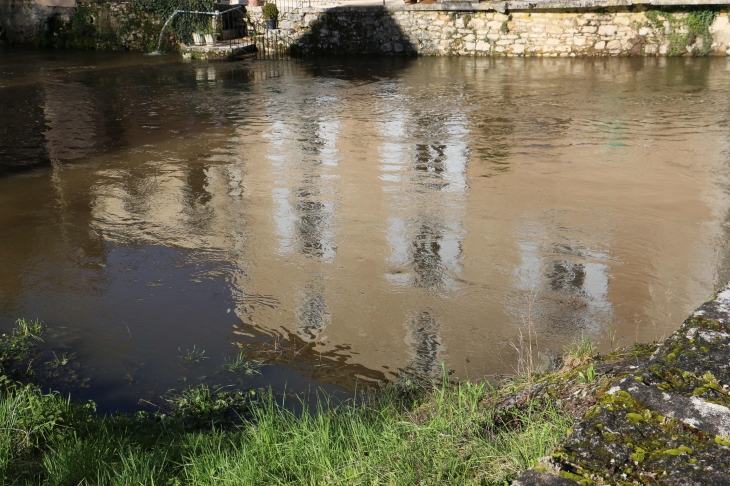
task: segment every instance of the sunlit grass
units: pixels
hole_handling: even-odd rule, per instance
[[[38,387],[7,382],[0,389],[0,473],[6,484],[85,485],[183,485],[258,485],[381,485],[506,484],[553,449],[571,421],[562,412],[547,401],[532,402],[517,410],[498,410],[493,406],[496,390],[487,383],[462,382],[455,384],[446,383],[417,390],[389,386],[379,392],[336,405],[321,397],[311,413],[309,406],[282,407],[281,398],[262,392],[228,392],[199,386],[169,400],[171,409],[155,414],[96,416],[92,404],[75,403],[59,395],[43,393]],[[289,409],[304,409],[297,414]]]

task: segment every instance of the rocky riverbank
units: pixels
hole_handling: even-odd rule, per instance
[[[567,396],[567,402],[590,407],[567,433],[557,451],[513,484],[526,486],[554,484],[697,484],[730,484],[730,321],[730,284],[712,300],[704,304],[687,319],[680,328],[649,355],[649,348],[618,360],[608,359],[594,365],[598,377],[589,392],[577,391]],[[557,383],[549,378],[520,392],[533,399],[541,394],[554,394],[570,388],[571,379]]]

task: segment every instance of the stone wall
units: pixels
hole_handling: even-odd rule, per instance
[[[565,3],[556,4],[540,3],[541,9],[533,8],[535,4],[526,4],[509,12],[505,3],[441,3],[428,5],[415,5],[308,8],[281,14],[277,35],[285,45],[295,45],[304,53],[413,55],[544,56],[559,57],[657,55],[724,55],[729,52],[730,28],[726,6],[710,6],[716,14],[708,35],[688,30],[689,7],[674,5],[665,10],[630,4],[618,7],[588,6],[567,8]],[[0,0],[0,42],[11,43],[33,42],[43,46],[148,51],[155,49],[163,21],[147,13],[138,11],[128,2],[81,2],[74,8],[41,6],[34,0]],[[261,25],[261,7],[248,7],[253,24]]]
[[[472,55],[579,57],[583,56],[676,55],[727,54],[730,35],[727,10],[719,10],[711,28],[712,44],[707,46],[707,39],[688,31],[685,22],[689,11],[679,8],[670,13],[626,7],[594,9],[599,11],[575,11],[555,10],[500,12],[480,8],[457,10],[441,8],[437,5],[423,5],[428,8],[398,7],[371,7],[307,8],[281,15],[279,26],[282,37],[308,53],[363,54]],[[249,7],[250,16],[257,20],[261,8]],[[476,8],[485,4],[473,4]]]
[[[75,10],[67,7],[42,5],[33,0],[0,0],[0,44],[21,44],[31,42],[42,32],[46,31],[49,27],[49,20],[56,18],[68,20]]]
[[[157,46],[158,38],[164,22],[155,15],[135,9],[131,2],[80,2],[74,7],[47,6],[41,5],[34,0],[0,0],[0,43],[12,45],[23,44],[33,44],[41,47],[149,51],[154,50]],[[166,40],[174,43],[171,33]]]

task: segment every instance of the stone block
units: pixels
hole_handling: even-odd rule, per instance
[[[620,41],[616,40],[612,40],[607,43],[606,48],[610,50],[620,49],[622,46]]]
[[[584,33],[595,33],[598,31],[598,27],[596,26],[585,26],[581,28],[581,32]]]
[[[563,32],[563,28],[557,25],[551,24],[549,24],[545,29],[547,33],[552,34],[562,34]]]
[[[511,40],[507,39],[503,39],[496,42],[497,47],[498,46],[512,45],[514,42]]]
[[[605,49],[606,45],[606,42],[604,41],[600,41],[596,43],[594,47],[597,50],[601,50]]]
[[[614,19],[614,23],[618,25],[629,26],[631,21],[628,17],[624,16],[616,16]]]
[[[612,36],[616,34],[618,30],[616,26],[612,25],[601,25],[598,29],[598,34],[604,36]]]
[[[515,54],[520,54],[524,53],[525,49],[525,45],[523,44],[517,44],[513,46],[512,52]]]
[[[485,21],[479,18],[473,18],[469,24],[469,28],[470,27],[477,30],[482,29],[486,25]]]
[[[480,40],[476,42],[475,46],[475,50],[478,51],[490,51],[491,49],[491,44],[482,40]]]
[[[641,27],[638,32],[640,36],[645,36],[649,34],[650,33],[650,29],[646,27]]]

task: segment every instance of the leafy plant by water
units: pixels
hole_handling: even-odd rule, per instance
[[[179,358],[183,364],[192,364],[201,362],[201,361],[209,359],[205,354],[205,350],[200,350],[194,345],[191,351],[190,348],[183,353],[178,347]]]
[[[596,380],[596,372],[592,364],[586,368],[585,372],[582,371],[578,372],[578,377],[580,382],[585,383],[590,383]]]
[[[226,359],[223,368],[228,371],[234,373],[240,373],[248,375],[256,375],[261,374],[260,369],[266,364],[261,360],[256,359],[254,360],[247,360],[245,356],[241,351],[235,357]]]
[[[0,334],[0,362],[3,374],[9,373],[13,365],[26,359],[30,356],[36,342],[42,341],[41,336],[43,333],[43,326],[41,322],[37,320],[30,320],[20,319],[16,321],[16,327],[6,333]]]
[[[676,17],[671,11],[649,10],[644,13],[653,28],[664,29],[664,21],[669,23],[670,32],[667,36],[669,43],[667,56],[680,56],[689,53],[695,56],[707,56],[711,50],[714,39],[711,27],[717,15],[717,10],[707,9],[691,10],[683,17]]]

